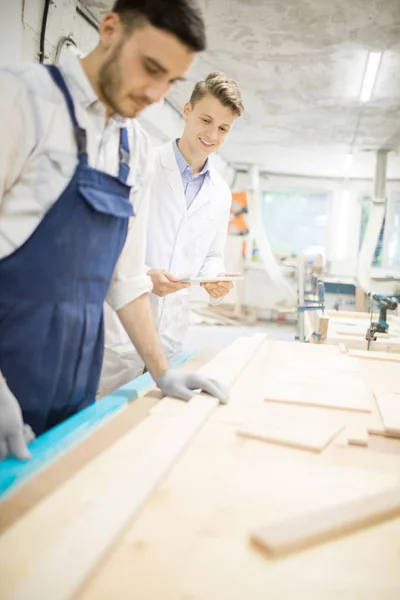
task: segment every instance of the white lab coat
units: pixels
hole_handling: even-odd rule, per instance
[[[179,276],[215,276],[224,270],[224,254],[231,204],[231,192],[227,184],[209,160],[210,167],[199,194],[187,210],[182,181],[173,147],[172,141],[155,150],[154,172],[149,209],[146,267],[161,269]],[[110,308],[106,307],[105,314],[106,336],[103,369],[99,392],[100,397],[137,377],[143,370],[143,363],[135,351],[117,316]],[[170,357],[181,350],[189,324],[190,306],[190,287],[162,298],[150,293],[152,309],[162,344],[167,356]]]

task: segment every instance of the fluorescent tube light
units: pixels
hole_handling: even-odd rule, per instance
[[[370,99],[374,85],[378,70],[382,54],[381,52],[371,52],[369,56],[368,62],[361,91],[360,98],[361,102],[366,102]]]

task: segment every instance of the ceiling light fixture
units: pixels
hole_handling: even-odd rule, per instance
[[[369,56],[367,67],[365,73],[361,91],[360,98],[361,102],[366,102],[370,99],[376,78],[382,54],[381,52],[371,52]]]

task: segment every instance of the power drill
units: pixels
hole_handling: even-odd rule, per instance
[[[398,297],[392,296],[387,296],[370,293],[366,295],[376,302],[379,308],[379,318],[378,322],[371,322],[366,334],[366,339],[368,342],[368,348],[370,342],[376,340],[376,333],[387,333],[389,326],[387,322],[387,310],[396,310],[398,303]],[[371,312],[371,320],[372,318],[372,310]]]

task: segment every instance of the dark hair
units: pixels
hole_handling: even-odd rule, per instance
[[[118,14],[128,31],[147,22],[155,27],[169,32],[176,36],[180,41],[192,50],[196,52],[204,51],[206,45],[205,24],[200,9],[195,0],[117,0],[114,4],[112,11]]]
[[[244,110],[241,94],[238,85],[235,80],[229,77],[224,72],[213,72],[208,75],[204,81],[197,82],[193,90],[190,98],[190,102],[193,106],[206,95],[209,94],[213,96],[219,100],[223,106],[229,107],[237,116],[241,116]]]

